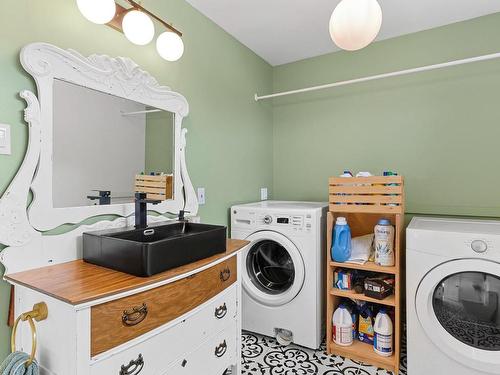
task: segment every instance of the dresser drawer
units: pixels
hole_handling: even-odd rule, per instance
[[[223,262],[198,273],[172,283],[134,295],[92,307],[91,312],[91,356],[93,357],[161,326],[183,315],[212,298],[234,283],[237,278],[237,261],[235,256]]]
[[[172,327],[158,333],[109,357],[94,362],[91,366],[91,375],[99,375],[120,374],[123,365],[125,369],[125,373],[130,372],[135,375],[140,373],[138,369],[142,368],[140,374],[151,375],[161,375],[167,367],[186,353],[190,353],[211,336],[224,330],[237,329],[237,285],[235,284],[210,301],[200,310]],[[133,371],[136,366],[137,370]]]
[[[237,360],[237,329],[235,324],[212,336],[193,351],[181,357],[168,367],[166,371],[160,373],[157,375],[222,375],[226,369],[235,364]]]

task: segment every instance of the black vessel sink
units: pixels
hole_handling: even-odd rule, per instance
[[[83,259],[87,262],[137,276],[144,277],[151,276],[158,273],[221,253],[226,252],[226,227],[222,226],[183,222],[176,222],[167,224],[149,226],[145,229],[125,228],[83,233]]]

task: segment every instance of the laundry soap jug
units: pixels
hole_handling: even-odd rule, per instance
[[[332,259],[337,262],[344,262],[348,260],[351,256],[351,233],[350,228],[345,217],[337,217],[335,226],[333,230],[332,253]]]
[[[394,228],[388,219],[380,219],[374,229],[374,237],[375,259],[375,263],[382,266],[394,266],[395,262],[394,253]]]
[[[391,319],[387,313],[384,308],[381,308],[376,317],[374,327],[374,338],[373,343],[375,352],[382,356],[391,356],[393,352],[393,324]]]
[[[344,346],[348,346],[352,345],[353,341],[353,322],[351,313],[344,304],[340,304],[333,314],[332,324],[333,328],[333,340],[337,345]]]

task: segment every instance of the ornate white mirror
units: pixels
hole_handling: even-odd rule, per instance
[[[92,216],[112,214],[127,217],[133,213],[134,177],[138,174],[158,173],[172,175],[172,188],[167,200],[147,208],[160,214],[177,212],[183,208],[193,215],[197,212],[197,201],[185,166],[185,130],[181,129],[183,119],[188,113],[188,103],[183,96],[158,83],[153,77],[127,58],[111,58],[107,56],[93,55],[87,58],[71,50],[66,51],[46,43],[35,43],[25,46],[21,53],[22,66],[35,80],[38,92],[39,108],[31,118],[31,125],[40,127],[40,147],[37,155],[38,165],[31,184],[33,199],[28,211],[29,222],[36,230],[45,231],[66,223],[78,223]]]

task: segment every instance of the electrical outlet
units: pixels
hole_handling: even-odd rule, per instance
[[[261,200],[267,200],[268,198],[268,189],[266,188],[261,188],[261,194],[260,192],[261,198]]]
[[[205,194],[205,188],[200,187],[200,188],[197,189],[197,193],[198,201],[199,205],[204,205],[206,201]]]
[[[10,125],[4,124],[0,124],[0,154],[7,155],[11,155],[11,142]]]

